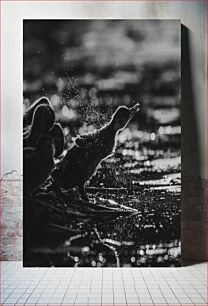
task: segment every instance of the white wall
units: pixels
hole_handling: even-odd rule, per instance
[[[189,30],[190,38],[191,60],[191,69],[193,73],[193,82],[194,110],[196,118],[196,126],[199,143],[199,149],[201,162],[198,168],[198,163],[195,170],[190,168],[190,172],[198,172],[204,179],[207,175],[205,164],[205,152],[207,136],[205,132],[207,109],[205,94],[206,87],[205,78],[205,2],[200,1],[116,1],[37,1],[2,1],[2,34],[1,38],[2,64],[2,72],[1,79],[2,83],[1,102],[2,106],[1,117],[2,145],[2,163],[1,175],[13,169],[17,170],[19,174],[22,174],[22,91],[23,68],[22,70],[22,46],[23,42],[22,31],[22,20],[27,18],[40,19],[48,18],[65,19],[88,18],[94,18],[98,19],[109,18],[160,19],[181,19],[181,21]],[[188,152],[183,157],[183,161],[193,166],[193,162],[189,155],[190,150],[194,149],[195,141],[193,141],[191,148],[185,139],[184,150]]]

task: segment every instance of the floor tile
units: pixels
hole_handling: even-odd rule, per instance
[[[70,269],[64,268],[57,269],[43,268],[34,268],[22,269],[22,262],[1,262],[2,266],[2,279],[3,280],[1,297],[3,304],[8,306],[13,304],[22,305],[26,302],[27,305],[37,304],[37,306],[44,305],[89,305],[136,305],[167,305],[206,305],[207,297],[207,268],[206,264],[199,264],[187,267],[177,268],[138,268],[133,269],[127,268],[123,269],[115,268],[106,270],[85,268]]]

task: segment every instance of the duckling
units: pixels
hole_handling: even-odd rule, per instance
[[[39,104],[35,109],[33,113],[32,123],[31,126],[30,131],[29,129],[27,133],[24,133],[23,138],[23,146],[26,147],[35,147],[38,140],[41,135],[43,135],[47,134],[49,130],[53,127],[55,119],[55,115],[53,110],[49,105],[43,104]]]
[[[44,97],[42,97],[40,98],[29,107],[24,114],[23,119],[23,128],[25,128],[25,127],[30,125],[32,121],[34,112],[36,108],[40,105],[46,105],[51,106],[50,102],[49,102],[48,98]]]
[[[45,181],[49,176],[54,166],[54,162],[53,158],[55,151],[53,140],[47,136],[40,136],[39,140],[38,140],[36,148],[31,147],[27,147],[23,149],[23,176],[24,190],[24,194],[29,194],[37,187]]]
[[[67,152],[65,156],[52,173],[52,178],[54,179],[54,183],[65,189],[76,187],[78,187],[80,192],[81,198],[86,201],[89,201],[85,189],[85,184],[91,177],[100,163],[114,152],[116,144],[115,140],[117,133],[126,127],[129,122],[139,109],[139,104],[136,104],[134,107],[130,108],[123,106],[118,107],[111,119],[110,122],[103,127],[91,133],[79,136],[75,139],[75,144]]]

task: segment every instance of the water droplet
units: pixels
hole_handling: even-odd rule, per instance
[[[156,137],[155,134],[156,133],[151,133],[151,136],[150,137],[152,141],[154,141]]]

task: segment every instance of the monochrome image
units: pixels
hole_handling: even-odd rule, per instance
[[[181,266],[180,214],[181,210],[181,42],[180,34],[181,25],[179,20],[92,20],[24,20],[23,25],[23,225],[23,263],[25,267],[171,267]]]

